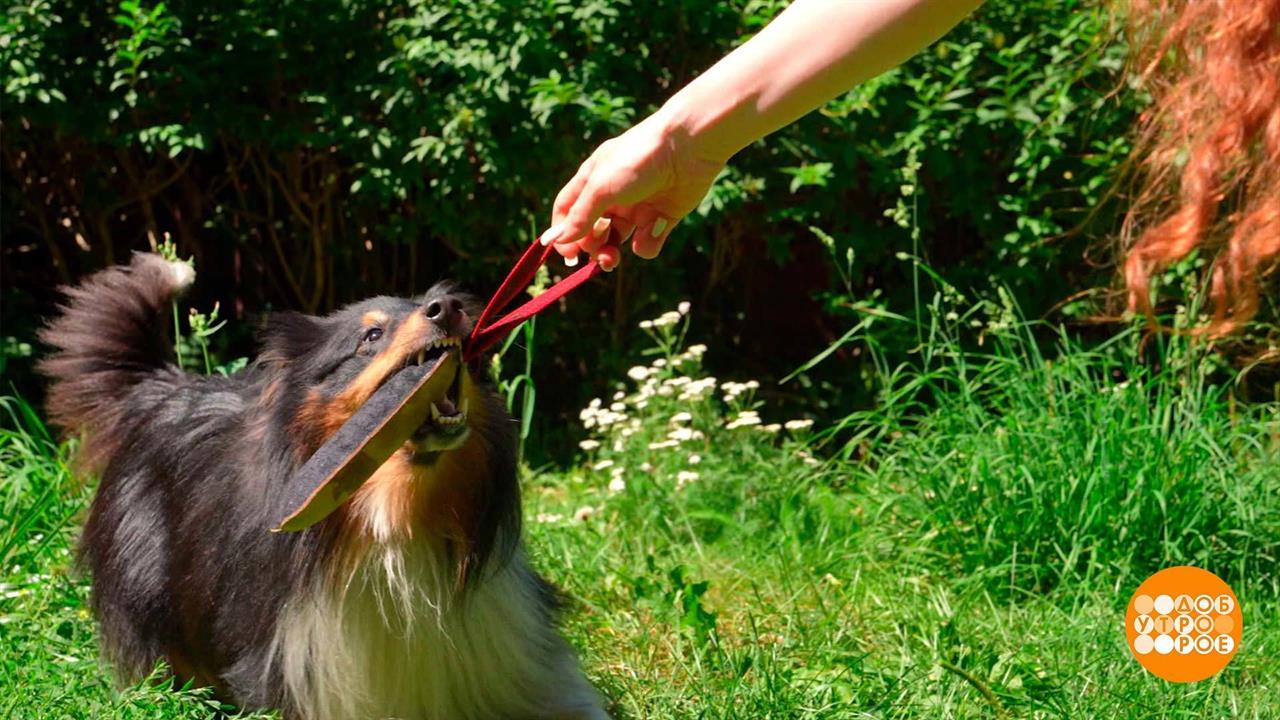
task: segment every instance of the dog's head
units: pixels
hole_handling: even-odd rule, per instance
[[[428,364],[446,352],[459,352],[480,310],[473,299],[444,282],[416,298],[376,297],[348,306],[324,318],[285,312],[271,316],[264,327],[261,363],[273,375],[264,394],[277,405],[296,460],[306,460],[394,374],[411,364]],[[354,520],[374,541],[413,535],[416,527],[464,542],[477,561],[503,539],[498,534],[512,535],[511,522],[518,522],[518,491],[515,486],[513,425],[485,372],[486,357],[461,364],[447,390],[433,405],[429,418],[350,500],[343,516]]]
[[[291,424],[300,452],[309,453],[341,426],[394,374],[409,365],[430,363],[446,352],[459,352],[463,340],[470,332],[478,309],[473,299],[442,283],[418,298],[376,297],[353,304],[323,318],[287,312],[271,316],[265,326],[263,362],[283,369],[291,386],[306,395]],[[487,420],[485,394],[490,392],[481,361],[461,366],[445,394],[433,404],[431,416],[408,443],[414,463],[431,464],[445,452],[462,447],[477,424]]]

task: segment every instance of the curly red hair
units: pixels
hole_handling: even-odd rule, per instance
[[[1126,221],[1126,236],[1134,239],[1123,268],[1131,309],[1154,317],[1150,290],[1151,276],[1200,247],[1212,260],[1209,289],[1214,315],[1204,331],[1221,336],[1242,327],[1259,309],[1261,280],[1275,265],[1280,252],[1280,0],[1133,0],[1128,13],[1138,76],[1154,101],[1141,118],[1134,157],[1143,171],[1139,190]]]

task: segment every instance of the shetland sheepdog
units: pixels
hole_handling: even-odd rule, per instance
[[[523,549],[513,423],[487,377],[483,358],[462,366],[452,390],[422,427],[335,513],[300,533],[270,532],[286,514],[282,484],[399,367],[456,349],[475,318],[475,303],[445,283],[415,298],[374,297],[321,318],[288,312],[266,318],[259,357],[249,367],[228,377],[189,375],[174,365],[165,320],[171,299],[195,279],[189,265],[139,253],[129,265],[110,268],[67,290],[68,300],[41,336],[54,349],[41,368],[51,380],[47,407],[52,421],[81,438],[80,468],[101,478],[82,535],[80,555],[92,578],[92,603],[105,656],[122,682],[137,682],[163,660],[179,682],[193,681],[243,709],[281,708],[284,718],[314,720],[517,718],[607,718],[601,699],[579,668],[574,652],[555,630],[557,594],[528,564]]]

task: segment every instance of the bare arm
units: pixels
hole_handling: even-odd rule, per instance
[[[602,265],[609,269],[619,260],[614,248],[602,248],[609,223],[623,236],[635,229],[631,247],[641,257],[655,258],[675,224],[696,207],[727,160],[743,147],[790,123],[865,80],[894,67],[940,37],[976,7],[982,0],[796,0],[763,30],[682,89],[657,112],[623,134],[601,145],[557,196],[553,211],[553,226],[542,235],[543,244],[554,242],[563,256],[575,263],[580,250],[599,257]]]
[[[710,158],[726,161],[741,148],[791,123],[858,84],[900,64],[943,35],[980,4],[980,0],[798,0],[783,11],[767,27],[678,92],[663,108]]]

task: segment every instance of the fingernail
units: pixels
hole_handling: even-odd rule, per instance
[[[565,266],[570,267],[574,267],[579,263],[579,259],[577,255],[563,257]]]
[[[651,237],[660,237],[669,224],[665,218],[658,218],[654,223],[651,230]]]
[[[556,241],[563,233],[564,228],[563,223],[552,226],[539,237],[540,244],[545,247]]]
[[[615,263],[611,262],[606,262],[602,259],[597,261],[601,269],[605,272],[612,272],[616,267]]]

